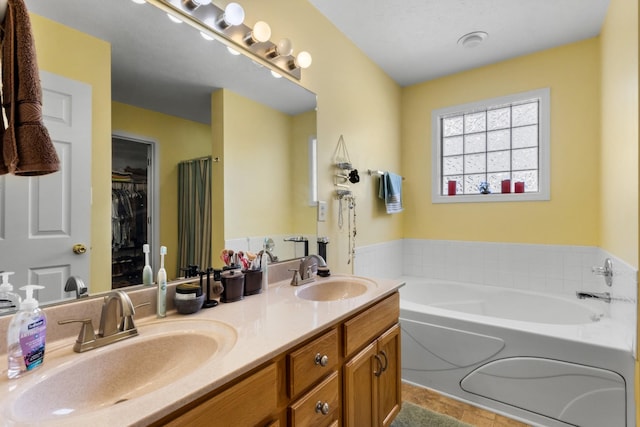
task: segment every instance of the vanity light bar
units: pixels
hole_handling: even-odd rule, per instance
[[[193,4],[199,2],[192,0],[148,0],[149,3],[167,11],[183,17],[185,21],[201,29],[204,28],[210,31],[220,41],[237,51],[243,51],[260,63],[277,68],[278,72],[285,74],[297,80],[301,80],[301,70],[311,64],[309,53],[304,52],[310,60],[299,63],[300,58],[295,56],[291,49],[283,49],[289,40],[284,39],[277,44],[269,41],[270,31],[266,32],[268,25],[260,21],[256,24],[258,28],[252,28],[244,23],[233,25],[219,25],[220,19],[227,12],[213,3],[193,8]],[[262,33],[260,37],[254,37],[256,32]],[[274,55],[274,51],[284,53]],[[267,32],[269,36],[264,37]]]

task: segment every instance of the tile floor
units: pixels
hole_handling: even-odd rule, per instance
[[[524,423],[510,419],[504,416],[487,411],[458,401],[444,396],[430,390],[408,384],[403,382],[402,385],[402,396],[404,400],[429,409],[436,412],[448,415],[461,421],[476,427],[531,427]]]

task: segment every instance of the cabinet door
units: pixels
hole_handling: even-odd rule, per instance
[[[389,426],[399,411],[401,404],[401,366],[400,361],[401,337],[399,324],[396,324],[381,336],[378,340],[377,356],[383,360],[383,372],[377,377],[378,385],[378,425],[385,427]]]
[[[375,358],[377,347],[375,341],[366,347],[344,365],[344,371],[344,411],[345,427],[372,426],[376,426],[376,421],[374,418],[375,413],[376,379],[375,374],[380,368],[378,363]]]

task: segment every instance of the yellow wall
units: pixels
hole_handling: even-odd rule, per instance
[[[639,172],[638,163],[639,99],[638,94],[639,62],[639,15],[638,2],[633,0],[612,0],[610,4],[600,38],[602,86],[601,107],[602,112],[601,121],[602,125],[601,176],[603,192],[600,207],[602,213],[601,232],[603,249],[615,254],[637,268],[640,264],[638,247],[640,243],[638,227],[638,189]],[[636,362],[635,396],[636,400],[636,425],[640,425],[640,363]],[[615,183],[622,183],[625,185],[611,185]]]
[[[40,69],[89,84],[92,88],[92,160],[91,255],[91,276],[87,284],[91,292],[96,292],[110,285],[111,269],[111,196],[110,163],[103,160],[111,158],[111,49],[108,43],[36,15],[31,14],[32,27]]]
[[[152,111],[135,107],[113,101],[112,117],[113,121],[113,132],[124,132],[139,139],[155,141],[157,145],[157,154],[159,163],[160,209],[159,219],[160,223],[160,245],[167,246],[167,255],[165,259],[165,265],[169,279],[177,277],[178,273],[176,264],[177,260],[178,240],[177,232],[178,216],[177,202],[178,176],[177,164],[181,161],[199,157],[211,155],[211,126]]]
[[[402,172],[406,178],[404,237],[410,238],[583,245],[597,245],[599,238],[599,124],[599,54],[597,38],[502,62],[416,85],[404,89],[402,110],[403,154]],[[551,200],[533,202],[431,204],[431,111],[436,109],[549,86],[551,93]]]
[[[316,235],[316,206],[309,206],[309,163],[308,158],[309,152],[308,147],[310,138],[316,136],[316,112],[314,110],[294,116],[293,117],[290,149],[291,151],[291,163],[289,166],[291,170],[291,191],[290,207],[292,211],[292,221],[291,232],[296,234],[311,235]],[[316,242],[308,242],[313,253],[313,247]]]
[[[292,40],[296,51],[307,50],[313,55],[313,63],[309,69],[303,71],[301,84],[318,95],[317,130],[319,145],[319,198],[328,202],[329,213],[327,221],[318,225],[318,235],[329,237],[328,262],[333,272],[351,272],[353,264],[348,264],[348,231],[345,220],[344,230],[340,231],[337,226],[338,204],[335,198],[332,159],[340,135],[344,135],[352,162],[359,171],[362,179],[360,183],[352,186],[357,202],[357,246],[402,238],[402,215],[388,215],[382,211],[380,202],[373,196],[377,190],[377,181],[370,178],[364,172],[367,168],[399,171],[401,166],[400,115],[401,88],[373,63],[308,2],[296,0],[248,0],[242,3],[247,13],[246,21],[250,26],[258,20],[268,21],[272,28],[272,41],[287,37]]]
[[[225,214],[224,235],[226,239],[230,239],[267,234],[290,234],[293,215],[290,206],[291,197],[290,190],[292,171],[290,166],[292,162],[290,149],[291,139],[292,117],[228,90],[222,90],[224,101],[224,156],[220,165],[224,168],[224,208]],[[224,248],[212,248],[215,254]]]
[[[601,222],[602,248],[623,259],[631,265],[638,266],[638,100],[638,2],[630,0],[613,0],[610,4],[606,20],[601,35],[601,49],[602,95],[600,100],[602,111],[602,143],[601,158],[602,178]]]

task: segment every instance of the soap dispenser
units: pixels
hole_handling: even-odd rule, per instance
[[[39,307],[39,303],[33,296],[33,289],[44,289],[44,286],[30,285],[19,288],[26,291],[26,299],[21,302],[19,310],[12,319],[9,326],[7,337],[8,361],[8,369],[7,374],[10,379],[17,378],[34,369],[42,365],[44,360],[46,336],[46,317],[43,311]]]
[[[18,309],[21,301],[21,296],[13,291],[13,286],[9,283],[8,276],[14,274],[14,272],[2,272],[0,275],[0,315],[3,314],[14,312]]]

